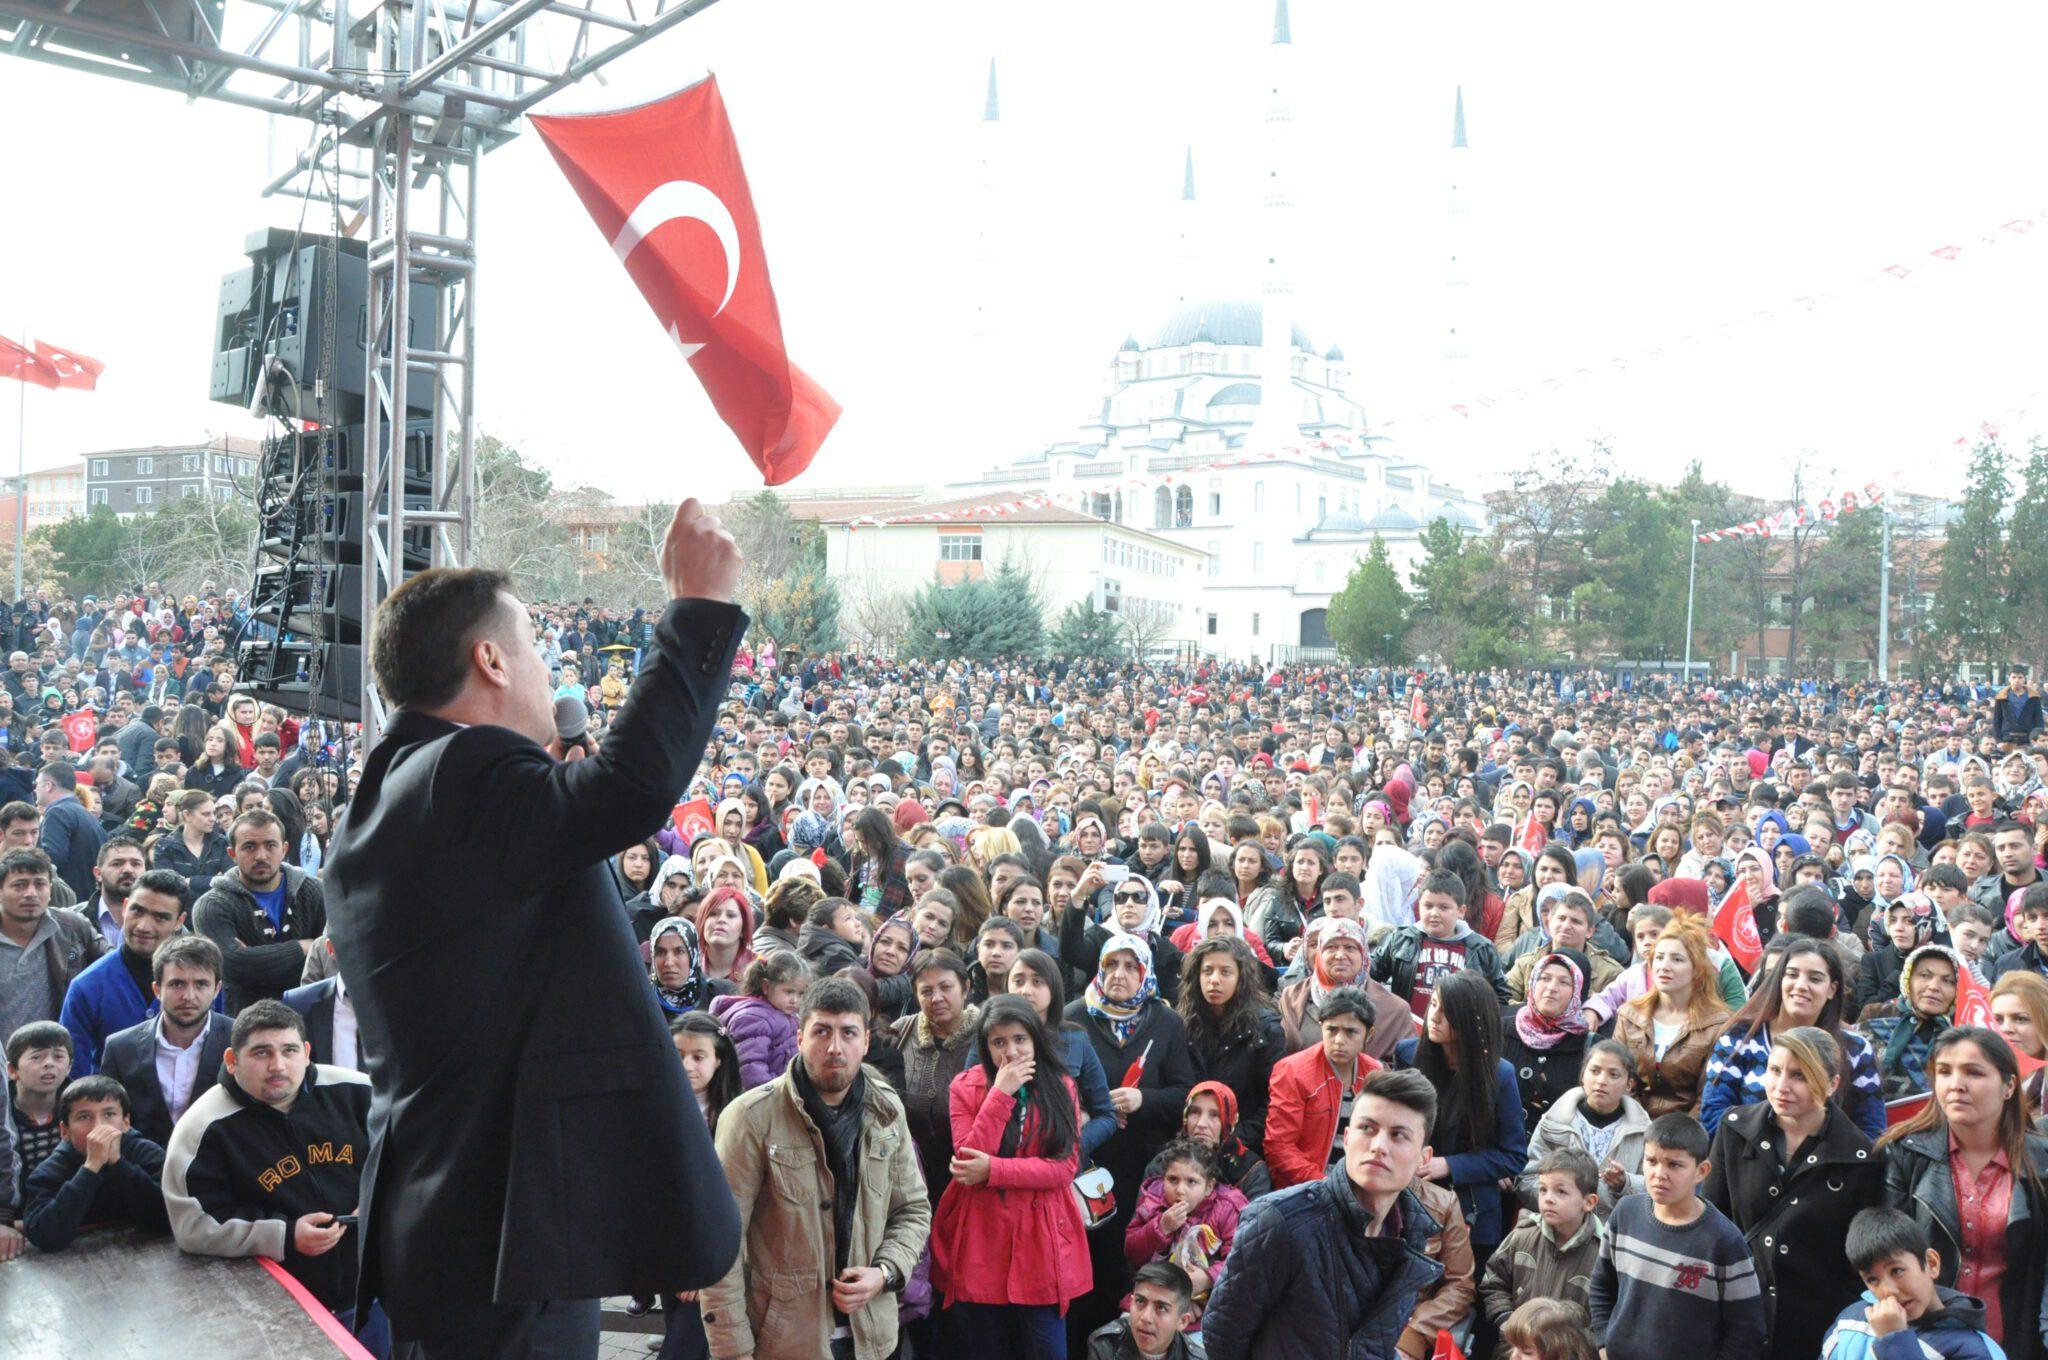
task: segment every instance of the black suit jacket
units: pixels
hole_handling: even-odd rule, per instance
[[[333,1042],[333,1025],[336,993],[339,985],[335,978],[329,977],[285,992],[282,1000],[305,1019],[308,1040],[315,1062],[334,1065]]]
[[[442,1307],[666,1293],[715,1283],[738,1255],[738,1212],[673,1048],[605,860],[663,826],[703,755],[747,618],[737,607],[694,599],[667,608],[646,665],[596,755],[563,765],[528,738],[499,727],[466,727],[400,709],[370,755],[324,866],[329,934],[355,1009],[373,1095],[362,1187],[362,1298],[380,1297],[398,1330],[412,1334]]]
[[[156,1017],[110,1035],[103,1046],[100,1073],[116,1078],[128,1092],[132,1107],[131,1128],[155,1144],[167,1146],[173,1126],[166,1098],[159,1083],[156,1062]],[[229,1016],[215,1010],[208,1015],[208,1029],[201,1040],[202,1048],[191,1094],[193,1102],[219,1082],[233,1022]]]

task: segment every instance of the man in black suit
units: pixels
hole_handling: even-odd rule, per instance
[[[308,1042],[316,1062],[361,1072],[368,1070],[361,1051],[358,1026],[352,1001],[338,974],[285,992],[282,1001],[305,1018]]]
[[[67,763],[46,763],[38,773],[36,784],[36,802],[44,809],[40,846],[50,857],[57,873],[75,893],[77,900],[84,900],[95,888],[93,871],[104,834],[96,818],[75,798],[77,771]]]
[[[151,957],[152,989],[161,1008],[158,1014],[106,1038],[99,1070],[119,1081],[129,1094],[132,1129],[158,1146],[167,1145],[176,1122],[197,1098],[217,1084],[233,1022],[215,1007],[221,984],[222,958],[218,946],[205,936],[185,934],[174,936],[157,947]]]
[[[595,755],[558,761],[551,689],[528,612],[499,572],[450,568],[413,575],[379,607],[370,638],[377,686],[395,710],[335,833],[325,871],[329,934],[357,1016],[374,1092],[361,1197],[362,1299],[382,1298],[401,1357],[596,1357],[599,1297],[700,1290],[721,1278],[738,1254],[738,1214],[665,1027],[605,860],[664,825],[704,753],[747,619],[731,601],[741,565],[736,544],[692,499],[684,501],[664,537],[658,561],[671,596],[638,679]],[[488,903],[483,916],[435,904]]]

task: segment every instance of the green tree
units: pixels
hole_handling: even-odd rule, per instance
[[[2010,604],[2016,653],[2038,665],[2048,658],[2048,450],[2038,438],[2030,444],[2017,499],[2012,504],[2007,542]]]
[[[932,580],[906,603],[903,649],[912,655],[936,659],[960,658],[982,662],[1004,656],[1037,655],[1043,650],[1044,626],[1036,593],[1021,566],[1006,559],[993,577],[967,580],[948,585]]]
[[[1060,617],[1050,635],[1049,643],[1052,655],[1072,659],[1101,658],[1115,655],[1123,646],[1121,624],[1116,615],[1096,610],[1092,600],[1084,598],[1073,602]]]
[[[1326,621],[1332,639],[1347,661],[1363,665],[1394,665],[1406,659],[1409,599],[1383,539],[1375,533],[1367,555],[1357,560],[1343,588],[1332,598]]]
[[[1498,537],[1469,536],[1440,516],[1427,527],[1421,538],[1425,556],[1411,569],[1411,582],[1420,597],[1412,606],[1409,642],[1412,651],[1437,658],[1461,668],[1482,668],[1516,663],[1528,654],[1522,640],[1514,576]]]
[[[1997,437],[1988,437],[1972,450],[1960,514],[1951,526],[1940,554],[1940,576],[1931,618],[1936,646],[1951,662],[1995,664],[2008,653],[2006,635],[2011,613],[2006,601],[2008,558],[2001,518],[2011,497],[2007,456]]]
[[[821,525],[794,515],[786,501],[772,490],[765,489],[724,512],[724,521],[741,550],[744,562],[738,593],[739,602],[757,619],[756,631],[805,653],[832,650],[839,645],[838,621],[841,599],[837,584],[826,578],[824,533]]]
[[[1588,578],[1598,588],[1574,595],[1581,621],[1617,656],[1634,660],[1663,659],[1682,655],[1684,639],[1683,599],[1686,586],[1688,524],[1671,494],[1634,478],[1624,477],[1608,485],[1593,513],[1594,530],[1587,544]]]
[[[54,555],[54,567],[67,592],[104,594],[119,588],[124,584],[121,573],[121,556],[131,533],[130,525],[105,504],[94,506],[86,516],[74,515],[59,523],[32,531],[29,542],[44,542]]]
[[[1023,563],[1014,557],[1005,555],[991,583],[1000,598],[1001,606],[995,616],[999,625],[990,655],[1032,657],[1042,654],[1045,640],[1043,605],[1038,587]]]
[[[1808,606],[1803,619],[1801,645],[1811,668],[1817,672],[1831,670],[1837,657],[1875,660],[1883,512],[1875,508],[1861,508],[1841,514],[1817,539],[1808,564],[1805,580]]]

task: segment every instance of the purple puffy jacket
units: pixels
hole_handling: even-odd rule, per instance
[[[797,1028],[795,1019],[759,996],[727,995],[712,998],[709,1012],[726,1026],[740,1059],[742,1090],[752,1090],[784,1072],[797,1053]]]

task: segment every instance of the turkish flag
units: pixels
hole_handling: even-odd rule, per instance
[[[98,376],[106,367],[102,361],[39,340],[34,342],[34,349],[37,360],[56,377],[56,387],[94,390]]]
[[[0,337],[0,378],[11,378],[54,390],[59,384],[56,374],[44,366],[33,351],[5,337]]]
[[[1958,980],[1958,992],[1954,1013],[1954,1025],[1961,1026],[1992,1027],[1991,1004],[1988,989],[1965,966]]]
[[[1467,1360],[1464,1354],[1458,1346],[1451,1332],[1440,1328],[1433,1347],[1431,1360]]]
[[[1541,853],[1548,840],[1546,829],[1534,818],[1533,813],[1524,817],[1516,836],[1516,842],[1519,847],[1533,854]]]
[[[698,798],[678,805],[673,809],[671,821],[676,830],[683,838],[686,845],[693,844],[698,837],[710,831],[713,824],[713,810],[709,800]]]
[[[789,359],[749,186],[715,77],[709,77],[657,102],[613,113],[530,118],[537,132],[670,337],[692,366],[717,410],[772,486],[788,482],[807,467],[840,414],[840,406]]]
[[[1752,972],[1762,952],[1762,943],[1745,881],[1738,880],[1730,889],[1714,916],[1713,929],[1735,958],[1745,973]]]
[[[97,736],[98,722],[96,713],[89,708],[67,715],[60,723],[72,751],[81,754],[92,749]]]

